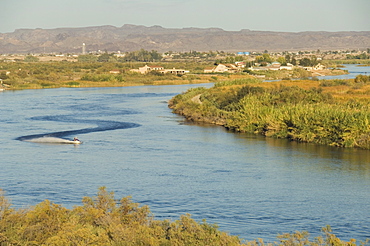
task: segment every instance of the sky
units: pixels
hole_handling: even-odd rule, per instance
[[[157,25],[167,28],[186,28],[190,27],[207,28],[214,27],[223,29],[227,31],[237,31],[244,29],[263,31],[282,31],[291,32],[314,31],[370,31],[370,0],[245,0],[131,0],[0,0],[0,33],[12,32],[16,29],[29,28],[39,28],[48,29],[64,27],[81,27],[110,25],[118,27],[128,24],[150,26]]]

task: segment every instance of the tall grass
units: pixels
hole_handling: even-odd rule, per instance
[[[287,138],[295,141],[306,142],[342,147],[354,147],[370,149],[370,102],[366,100],[359,100],[341,101],[334,98],[331,94],[325,93],[319,88],[303,89],[297,86],[261,87],[255,84],[245,85],[246,86],[215,87],[205,90],[200,97],[202,105],[191,102],[186,102],[185,96],[177,103],[171,105],[175,112],[185,115],[188,119],[222,124],[229,129],[242,132],[249,132],[277,138]]]

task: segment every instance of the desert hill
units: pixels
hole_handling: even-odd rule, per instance
[[[177,29],[154,26],[150,27],[126,24],[121,27],[109,26],[84,27],[80,28],[34,29],[18,29],[11,33],[0,33],[0,53],[38,53],[47,52],[80,53],[82,49],[82,43],[86,43],[86,51],[95,51],[99,50],[113,52],[119,51],[124,52],[142,49],[151,50],[156,50],[160,52],[171,51],[188,51],[192,50],[201,51],[228,51],[232,52],[243,51],[274,51],[325,50],[342,50],[365,49],[370,48],[370,31],[356,32],[281,32],[253,31],[245,29],[238,31],[227,31],[217,28],[187,28]]]

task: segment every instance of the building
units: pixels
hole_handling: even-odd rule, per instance
[[[160,72],[164,71],[164,68],[160,66],[150,66],[146,65],[143,67],[139,67],[139,69],[131,69],[130,71],[139,73],[144,74],[148,73],[152,71],[156,71]]]
[[[218,64],[217,66],[212,68],[208,68],[204,69],[204,73],[224,73],[226,72],[231,73],[235,73],[240,71],[240,68],[233,64]]]
[[[244,62],[239,61],[235,62],[235,65],[240,68],[244,68],[246,65],[246,63]]]
[[[164,67],[160,66],[151,66],[145,65],[144,67],[140,67],[137,69],[131,69],[130,71],[139,73],[144,74],[146,74],[150,72],[154,71],[165,74],[168,73],[178,75],[182,75],[189,72],[183,69],[178,69],[174,68],[170,69],[164,69]]]
[[[255,67],[248,68],[251,70],[254,71],[265,71],[270,70],[274,71],[283,70],[293,70],[293,65],[289,63],[285,66],[283,66],[278,62],[274,62],[270,64],[268,64],[265,66],[259,66],[259,64],[254,64],[257,66]]]
[[[182,75],[189,72],[190,71],[187,71],[182,69],[178,69],[172,68],[174,69],[167,69],[163,70],[166,72],[164,73],[169,73],[177,75]]]
[[[276,71],[280,70],[281,64],[278,62],[272,62],[272,63],[267,65],[267,69],[269,70]]]
[[[280,66],[280,70],[293,70],[293,66],[294,67],[291,63],[287,63],[287,65],[285,66]]]
[[[312,68],[314,69],[312,70],[323,70],[327,68],[323,65],[319,63],[320,64],[318,64]]]
[[[120,74],[121,73],[120,70],[116,69],[112,69],[114,70],[109,71],[109,73],[114,74]]]
[[[214,72],[214,68],[216,67],[208,67],[204,69],[204,73],[213,73]]]

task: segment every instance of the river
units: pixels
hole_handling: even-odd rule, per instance
[[[348,74],[333,76],[322,76],[314,77],[321,80],[326,79],[353,79],[358,75],[370,75],[370,71],[369,67],[360,66],[357,64],[344,64],[344,67],[340,69],[349,71],[348,72]]]
[[[1,111],[0,122],[1,159],[0,186],[16,208],[35,205],[46,199],[69,208],[81,204],[82,197],[95,195],[99,187],[105,186],[119,198],[130,195],[135,202],[149,206],[156,219],[177,219],[182,214],[189,213],[198,221],[206,219],[208,223],[217,223],[221,230],[248,240],[262,238],[269,242],[276,241],[277,234],[305,230],[315,236],[319,235],[321,228],[330,224],[336,235],[345,240],[352,238],[363,240],[370,237],[370,150],[344,149],[291,142],[286,140],[268,139],[258,136],[228,132],[223,127],[188,123],[180,116],[172,113],[166,104],[169,99],[191,87],[212,85],[178,85],[174,86],[146,86],[115,88],[67,88],[0,92]],[[80,145],[41,143],[44,135],[59,139],[70,139],[77,137],[84,142]],[[38,143],[28,141],[39,138]]]

